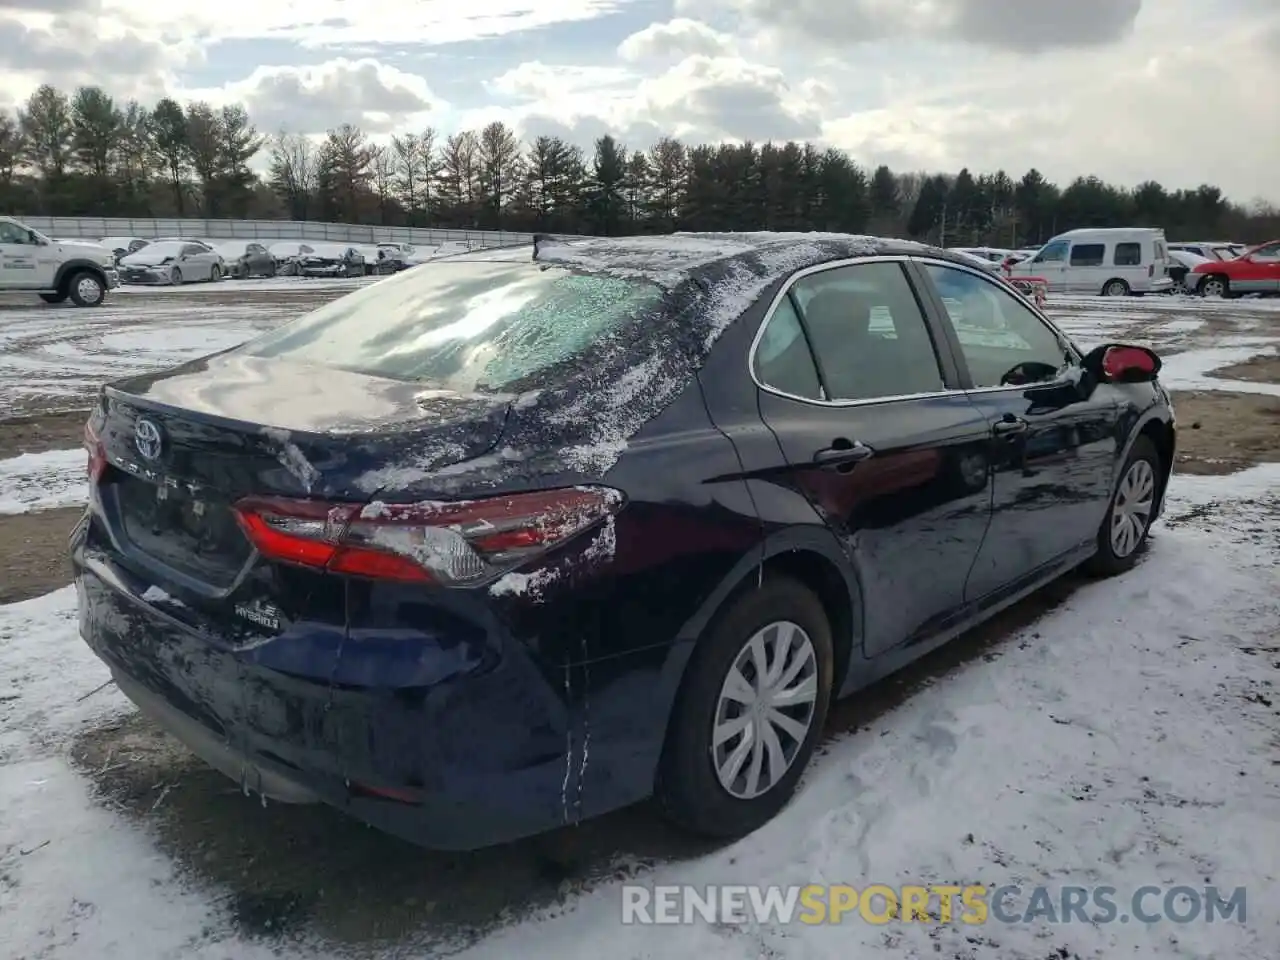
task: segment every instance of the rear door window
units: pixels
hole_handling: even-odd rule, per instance
[[[1142,248],[1140,242],[1124,242],[1116,244],[1113,263],[1117,266],[1140,266],[1142,262]]]
[[[873,400],[943,392],[946,388],[924,315],[900,262],[875,262],[835,268],[801,278],[792,286],[829,400]]]
[[[513,258],[509,250],[502,259],[477,255],[402,273],[330,303],[239,348],[245,355],[280,359],[393,379],[428,382],[459,393],[499,391],[585,353],[594,343],[663,310],[666,294],[652,282],[615,276],[587,274]]]
[[[753,368],[757,379],[761,384],[778,392],[803,399],[816,400],[822,396],[817,367],[790,295],[780,301],[763,330],[753,358]]]

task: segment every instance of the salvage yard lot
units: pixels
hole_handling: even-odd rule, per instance
[[[641,808],[535,841],[464,856],[427,853],[378,834],[323,808],[264,807],[194,760],[130,709],[76,635],[75,603],[62,550],[83,498],[82,412],[101,380],[165,366],[227,347],[363,283],[280,280],[116,293],[101,310],[60,309],[0,298],[0,804],[0,941],[15,957],[325,957],[358,954],[574,957],[832,958],[868,955],[1008,958],[1155,956],[1273,956],[1280,929],[1274,910],[1280,846],[1271,842],[1280,795],[1280,579],[1280,370],[1280,301],[1211,302],[1172,298],[1051,300],[1050,312],[1082,346],[1120,340],[1151,345],[1167,358],[1163,378],[1175,395],[1180,447],[1168,510],[1140,567],[1113,582],[1064,580],[834,713],[826,746],[791,809],[758,833],[725,849],[690,844]],[[820,928],[736,926],[622,927],[618,880],[625,875],[646,883],[1101,883],[1120,888],[1183,883],[1248,887],[1249,917],[1241,924],[1025,927],[930,924]]]

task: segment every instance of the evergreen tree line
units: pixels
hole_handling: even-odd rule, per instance
[[[118,102],[98,87],[82,87],[69,94],[47,85],[39,88],[13,116],[0,111],[0,210],[21,215],[278,219],[608,235],[679,230],[826,230],[904,236],[950,245],[1024,246],[1077,226],[1162,226],[1171,238],[1259,242],[1280,236],[1280,210],[1260,199],[1242,207],[1208,183],[1192,189],[1169,189],[1151,180],[1131,190],[1085,175],[1060,188],[1033,168],[1016,180],[1004,171],[948,175],[863,168],[842,151],[796,142],[690,145],[665,137],[646,150],[629,150],[610,135],[601,137],[590,152],[554,136],[541,136],[526,145],[503,123],[444,136],[431,129],[375,144],[358,126],[342,125],[318,140],[286,131],[261,134],[244,107],[162,99],[153,105]],[[266,177],[257,175],[250,162],[264,153],[270,167]]]

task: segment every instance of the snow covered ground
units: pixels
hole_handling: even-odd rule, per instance
[[[1167,514],[1139,568],[1114,581],[1066,583],[997,624],[939,654],[957,664],[928,676],[887,708],[839,707],[831,737],[793,804],[777,821],[735,845],[708,851],[669,835],[643,810],[579,828],[576,863],[557,875],[536,843],[459,858],[411,850],[326,813],[261,806],[196,766],[164,757],[77,635],[72,588],[0,608],[0,958],[296,958],[461,956],[468,958],[815,960],[868,956],[1003,960],[1280,957],[1280,826],[1280,465],[1268,464],[1225,477],[1175,476]],[[838,927],[762,923],[623,926],[621,880],[645,884],[931,884],[1109,885],[1126,896],[1143,885],[1248,888],[1245,922],[1066,924],[869,923],[851,918]],[[232,343],[298,310],[298,300],[263,288],[263,297],[224,302],[201,292],[197,312],[154,291],[98,311],[0,310],[0,406],[69,401],[108,375],[157,367]],[[1171,387],[1276,393],[1274,385],[1213,379],[1206,372],[1277,348],[1280,318],[1272,303],[1223,305],[1147,298],[1133,301],[1080,300],[1050,304],[1063,325],[1085,345],[1121,337],[1175,349],[1164,368]],[[0,460],[0,515],[66,505],[83,499],[84,453],[66,450]],[[126,797],[113,787],[121,776],[134,786]],[[104,758],[90,747],[110,741]]]

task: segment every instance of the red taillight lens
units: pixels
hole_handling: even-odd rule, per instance
[[[1117,346],[1107,349],[1102,358],[1102,371],[1109,380],[1123,381],[1127,379],[1141,379],[1154,375],[1159,370],[1156,356],[1145,348]]]
[[[237,503],[235,510],[243,530],[261,554],[272,559],[339,573],[378,579],[463,585],[481,581],[559,545],[615,513],[622,503],[622,495],[609,488],[583,487],[504,496],[472,501],[358,505],[271,498],[251,498]]]
[[[96,484],[107,466],[105,451],[101,441],[90,425],[86,424],[84,432],[84,445],[88,453],[87,473],[90,485]]]

